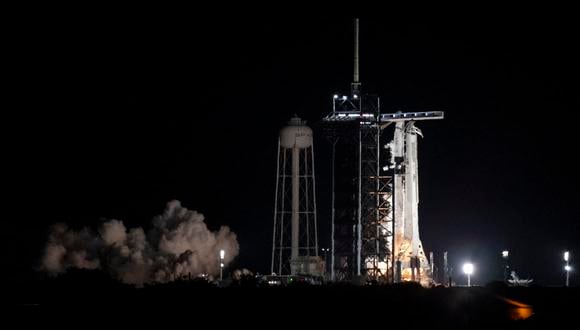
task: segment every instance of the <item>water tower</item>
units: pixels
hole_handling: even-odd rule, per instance
[[[271,272],[280,275],[324,275],[324,265],[318,253],[316,207],[313,142],[312,129],[305,124],[299,117],[295,116],[280,131],[278,149],[277,173],[272,254]]]

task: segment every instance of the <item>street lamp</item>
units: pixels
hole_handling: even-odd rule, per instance
[[[220,250],[220,282],[223,280],[223,272],[224,262],[225,252],[222,248],[222,250]]]
[[[471,263],[465,263],[463,266],[463,272],[467,275],[468,283],[467,281],[467,286],[469,287],[471,286],[470,281],[470,276],[473,274],[474,270],[474,265]]]
[[[322,252],[324,252],[324,265],[325,267],[324,272],[326,276],[328,263],[327,260],[327,253],[329,252],[329,248],[322,248]]]
[[[564,252],[564,260],[566,263],[564,269],[565,267],[566,275],[566,284],[565,282],[566,287],[569,287],[569,274],[572,268],[571,267],[569,264],[569,259],[570,255],[569,251],[565,251],[567,252]]]
[[[502,250],[502,256],[505,261],[504,264],[504,282],[508,283],[507,282],[508,273],[509,265],[509,252],[508,250],[504,250],[503,252]]]

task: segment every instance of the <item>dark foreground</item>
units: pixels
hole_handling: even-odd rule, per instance
[[[70,308],[127,310],[178,310],[198,315],[217,316],[220,322],[235,324],[242,321],[247,325],[268,324],[272,315],[279,324],[320,324],[345,326],[353,321],[361,327],[378,327],[387,329],[393,325],[410,326],[426,325],[433,329],[474,328],[549,328],[557,324],[565,324],[574,318],[580,297],[580,290],[576,288],[546,287],[512,288],[499,284],[468,288],[461,287],[447,288],[439,287],[427,289],[412,285],[376,286],[355,286],[343,284],[317,286],[295,285],[284,287],[264,287],[252,281],[230,283],[228,287],[222,288],[200,281],[182,281],[139,288],[100,278],[65,278],[39,280],[13,288],[9,300],[19,307],[32,309],[47,308]]]

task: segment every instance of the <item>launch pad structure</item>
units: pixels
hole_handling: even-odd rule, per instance
[[[379,96],[361,93],[361,84],[359,74],[359,23],[357,18],[355,22],[354,64],[354,77],[349,95],[332,95],[332,112],[323,119],[324,134],[332,145],[332,210],[330,279],[334,281],[351,280],[357,278],[380,282],[415,281],[427,286],[432,282],[432,273],[419,237],[418,222],[418,180],[417,135],[423,136],[414,123],[419,121],[443,119],[443,111],[382,113]],[[387,141],[386,127],[394,127],[393,140]]]
[[[422,132],[414,125],[418,121],[444,119],[443,111],[382,113],[379,96],[362,93],[359,72],[359,23],[357,18],[355,22],[354,65],[354,76],[349,95],[332,95],[332,112],[322,119],[324,134],[332,144],[331,254],[330,267],[330,281],[364,280],[385,283],[412,281],[425,286],[433,283],[432,265],[428,261],[419,236],[418,209],[419,200],[418,177],[417,136],[422,136]],[[283,276],[307,275],[320,276],[328,273],[325,267],[327,260],[322,260],[318,254],[313,142],[312,131],[301,119],[295,116],[280,132],[279,142],[271,270],[272,275]],[[391,140],[386,139],[389,135],[386,129],[391,127],[395,129]]]

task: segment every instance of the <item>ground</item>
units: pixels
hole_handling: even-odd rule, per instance
[[[79,308],[90,310],[96,307],[101,311],[112,310],[152,309],[165,311],[188,310],[209,317],[213,315],[232,315],[220,321],[234,323],[249,315],[252,319],[243,319],[256,324],[269,322],[267,316],[276,316],[279,322],[319,322],[339,325],[352,320],[363,325],[387,327],[390,323],[413,326],[424,325],[447,328],[521,328],[544,327],[556,323],[564,323],[574,310],[576,301],[580,298],[580,288],[538,287],[521,288],[507,287],[500,282],[481,287],[443,287],[425,288],[412,284],[388,286],[355,286],[347,284],[324,285],[320,286],[298,285],[283,287],[264,287],[250,277],[240,282],[228,282],[226,287],[218,287],[203,281],[182,281],[165,284],[151,285],[139,288],[119,283],[98,272],[79,271],[61,277],[41,279],[19,289],[12,301],[22,308],[57,308],[65,310]]]

